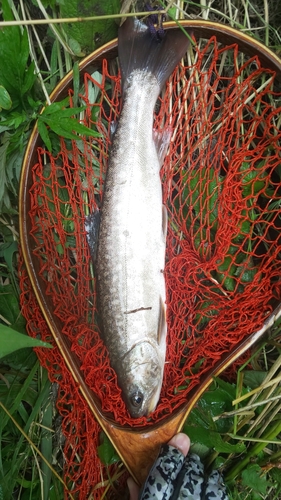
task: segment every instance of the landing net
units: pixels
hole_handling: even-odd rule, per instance
[[[118,119],[121,106],[120,76],[112,74],[105,59],[99,73],[84,75],[84,86],[79,97],[81,105],[86,105],[83,123],[102,134],[99,138],[79,137],[77,141],[61,140],[57,153],[52,155],[42,147],[38,149],[38,160],[32,169],[33,183],[30,193],[31,203],[30,217],[32,225],[30,236],[46,288],[46,293],[53,305],[54,314],[63,322],[63,334],[68,338],[70,351],[76,354],[81,363],[81,371],[87,384],[99,398],[102,410],[120,424],[139,427],[159,422],[186,402],[192,389],[198,386],[201,376],[241,340],[257,330],[280,301],[281,289],[281,221],[280,214],[281,192],[281,140],[280,123],[281,87],[272,71],[263,68],[258,58],[239,53],[237,45],[221,46],[214,36],[202,46],[196,46],[183,67],[179,66],[167,84],[155,110],[155,130],[173,127],[172,140],[161,171],[164,203],[169,213],[165,274],[167,293],[167,310],[168,332],[166,364],[160,402],[150,418],[132,419],[127,412],[99,330],[94,266],[91,261],[84,226],[85,217],[95,208],[100,208],[110,146],[110,123]],[[53,350],[38,350],[40,361],[48,370],[50,377],[59,386],[57,406],[62,416],[62,430],[66,437],[65,454],[65,476],[82,500],[92,491],[93,498],[100,498],[100,489],[93,491],[93,487],[101,481],[101,467],[96,454],[99,430],[58,350],[55,346]],[[50,341],[50,333],[33,293],[25,269],[22,264],[21,279],[23,313],[27,320],[29,334]]]

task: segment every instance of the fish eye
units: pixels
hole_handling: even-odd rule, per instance
[[[137,408],[141,406],[143,401],[143,394],[139,391],[135,391],[137,392],[133,393],[130,399],[132,405]]]

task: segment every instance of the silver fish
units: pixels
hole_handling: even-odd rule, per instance
[[[166,317],[164,272],[167,219],[166,210],[162,203],[162,190],[159,172],[170,138],[169,131],[161,135],[153,133],[153,113],[157,98],[165,82],[187,50],[188,38],[181,30],[167,32],[161,42],[153,38],[147,26],[136,19],[129,18],[120,28],[118,40],[119,62],[121,70],[123,105],[119,122],[114,137],[108,167],[103,198],[95,262],[100,312],[102,317],[103,337],[109,352],[112,367],[116,372],[127,408],[132,417],[147,415],[154,410],[158,402],[162,384],[166,347]],[[97,232],[94,215],[86,221],[89,245],[93,251]]]

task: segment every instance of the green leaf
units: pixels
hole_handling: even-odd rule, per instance
[[[4,364],[12,368],[16,371],[20,370],[21,372],[25,372],[29,373],[31,369],[36,363],[38,360],[36,353],[28,347],[27,348],[23,348],[13,352],[5,356],[4,360]],[[31,393],[29,403],[31,400],[33,395]],[[10,392],[12,390],[10,387]],[[6,376],[8,377],[8,373]],[[17,391],[17,387],[15,390]],[[26,331],[25,334],[26,336]]]
[[[168,11],[168,14],[173,20],[176,19],[177,9],[176,5],[175,7],[171,7]]]
[[[97,447],[98,455],[101,461],[106,465],[110,465],[119,461],[120,461],[120,458],[116,452],[115,449],[112,444],[108,437],[102,432],[100,437],[101,437],[102,444]]]
[[[46,106],[40,116],[45,116],[51,114],[56,113],[69,106],[69,97],[67,97],[61,101],[57,102],[54,102],[49,105]]]
[[[280,468],[274,467],[274,468],[270,470],[270,475],[272,479],[276,484],[276,486],[278,486],[281,490],[281,472]]]
[[[240,453],[244,452],[246,448],[243,443],[238,443],[233,445],[227,442],[224,442],[219,433],[215,431],[201,427],[197,427],[191,426],[184,424],[184,432],[190,437],[191,441],[195,443],[199,443],[208,447],[209,448],[214,448],[217,452],[230,453]]]
[[[2,144],[0,147],[0,201],[3,200],[4,195],[6,187],[6,168],[5,170],[6,161],[7,149],[9,145],[9,140],[8,135],[6,132],[2,140]]]
[[[73,132],[86,136],[98,137],[100,134],[81,123],[73,116],[85,110],[85,106],[81,107],[67,108],[64,106],[69,106],[69,98],[67,98],[62,101],[53,103],[45,108],[41,115],[38,118],[38,131],[43,141],[46,145],[49,151],[53,150],[48,128],[58,136],[68,139],[77,140],[78,136]]]
[[[33,73],[33,64],[31,71],[28,64],[29,54],[29,45],[26,27],[12,26],[4,26],[0,31],[0,84],[4,86],[11,96],[12,100],[14,95],[21,98],[30,87],[32,78],[34,83],[35,77],[30,73]],[[11,18],[12,14],[7,0],[3,0],[2,3],[4,18]]]
[[[25,72],[24,75],[22,90],[22,95],[23,95],[30,90],[33,86],[36,79],[35,70],[35,66],[33,62],[32,62]]]
[[[218,455],[214,461],[212,465],[212,468],[215,469],[219,469],[223,467],[226,462],[225,458],[224,458],[219,455]]]
[[[193,453],[197,454],[202,460],[209,455],[210,451],[210,448],[206,446],[199,443],[193,443],[190,449],[190,452]]]
[[[243,194],[245,197],[250,195],[254,196],[258,194],[264,187],[266,183],[266,174],[264,170],[265,161],[261,161],[258,165],[254,165],[250,163],[246,162],[242,162],[241,170],[243,173],[242,182],[242,186]]]
[[[211,420],[210,416],[203,411],[196,407],[191,412],[187,420],[187,425],[202,427],[209,428]]]
[[[13,145],[14,144],[10,143],[7,161],[6,166],[7,179],[9,184],[9,187],[17,197],[18,193],[18,188],[24,152],[24,146],[22,150],[19,143],[16,151],[13,150]],[[24,134],[21,134],[21,138],[23,142],[23,147],[27,142],[27,136],[24,136]]]
[[[0,358],[1,358],[19,349],[26,347],[41,347],[52,348],[51,344],[42,341],[38,339],[35,339],[26,335],[20,333],[5,325],[0,324]]]
[[[12,324],[16,322],[18,317],[20,313],[20,309],[18,300],[15,295],[13,286],[10,284],[6,285],[0,285],[0,314],[8,323]]]
[[[262,475],[263,473],[262,469],[256,464],[250,464],[246,469],[242,471],[242,485],[246,486],[263,495],[267,493],[267,488],[272,485],[268,480],[267,482],[266,475]]]
[[[72,130],[74,130],[78,133],[82,135],[90,136],[95,137],[99,137],[102,135],[101,134],[91,129],[83,124],[78,122],[74,119],[65,119],[69,122],[68,123],[67,127],[72,128]],[[77,140],[77,135],[76,138]]]
[[[52,151],[52,147],[50,138],[47,127],[39,115],[38,119],[37,124],[38,131],[43,142],[47,147],[47,148],[50,152]]]
[[[8,0],[2,0],[1,4],[2,4],[1,6],[3,10],[3,17],[5,21],[9,21],[14,20],[13,14],[9,4]]]
[[[206,392],[202,398],[200,398],[200,407],[206,411],[210,417],[215,417],[227,410],[232,410],[232,398],[230,394],[226,391],[217,387],[215,390],[210,390]]]
[[[230,383],[220,378],[215,378],[216,385],[218,386],[225,391],[226,396],[229,402],[231,401],[232,404],[232,402],[236,397],[236,384]]]
[[[73,38],[70,37],[68,40],[68,43],[71,50],[74,54],[75,56],[80,57],[84,57],[85,55],[86,54],[82,51],[81,46],[79,42]]]
[[[0,86],[0,110],[2,108],[7,110],[11,108],[12,104],[12,101],[10,96],[7,90],[1,84]]]
[[[75,39],[77,46],[79,45],[82,53],[88,53],[92,51],[96,48],[104,44],[117,36],[118,26],[114,19],[105,19],[98,21],[92,21],[76,23],[68,23],[64,24],[64,30],[68,38],[68,43],[73,45]],[[64,18],[93,16],[98,15],[108,15],[118,13],[120,12],[120,0],[107,0],[106,2],[102,2],[99,0],[69,0],[60,3],[60,15]]]
[[[18,128],[22,123],[26,122],[26,114],[24,111],[18,112],[20,111],[13,111],[9,113],[8,117],[4,120],[1,121],[1,124],[9,127],[10,128]]]
[[[101,91],[99,86],[95,84],[90,80],[88,80],[88,94],[87,92],[89,102],[91,106],[97,102],[97,98],[100,92]],[[97,83],[101,84],[102,82],[102,75],[100,72],[96,71],[95,72],[91,74],[92,79],[96,81]]]
[[[42,117],[42,119],[50,128],[54,132],[59,136],[69,139],[77,140],[78,136],[72,132],[75,131],[83,135],[96,137],[100,136],[100,134],[90,129],[73,118],[62,118],[57,115],[53,118]]]
[[[54,43],[52,48],[50,64],[51,68],[50,75],[50,82],[51,90],[52,88],[53,90],[57,83],[59,78],[58,65],[58,55],[59,51],[58,46],[59,48],[59,43],[57,39],[56,39]]]
[[[77,107],[78,101],[79,92],[80,80],[80,75],[78,62],[76,61],[73,66],[73,91],[74,91],[73,95],[73,99],[74,107]]]
[[[80,113],[86,109],[86,106],[74,108],[63,108],[55,109],[57,108],[52,108],[52,104],[46,108],[40,116],[40,118],[47,122],[47,120],[56,119],[63,119],[73,117],[75,117],[75,115]],[[53,103],[56,104],[60,104],[58,103]],[[53,116],[55,113],[55,117]]]
[[[254,389],[262,385],[268,373],[264,371],[248,370],[250,371],[244,371],[243,380],[243,382],[244,386],[248,386],[250,389]]]
[[[13,257],[14,253],[18,252],[18,245],[17,241],[13,241],[10,243],[1,245],[0,250],[0,254],[4,259],[6,263],[11,274],[14,274]]]

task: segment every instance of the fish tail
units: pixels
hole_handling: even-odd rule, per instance
[[[162,39],[160,40],[153,36],[148,26],[136,18],[128,18],[119,29],[118,40],[118,50],[122,81],[122,91],[124,95],[129,84],[131,75],[135,71],[140,70],[154,75],[158,82],[160,90],[186,52],[189,44],[189,39],[182,29],[174,30],[167,30]]]

